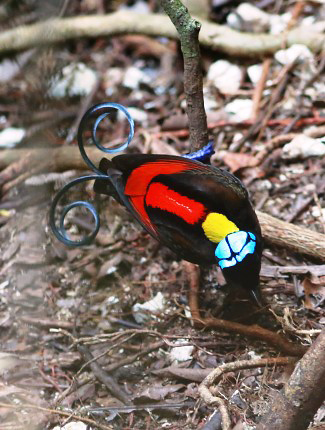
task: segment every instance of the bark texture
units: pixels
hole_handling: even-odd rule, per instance
[[[208,143],[208,132],[206,115],[204,107],[203,92],[203,82],[201,64],[200,48],[198,38],[201,24],[190,16],[186,7],[178,0],[161,0],[161,4],[173,23],[179,34],[184,61],[184,90],[186,98],[186,107],[189,124],[189,136],[191,152],[197,151],[203,147]]]

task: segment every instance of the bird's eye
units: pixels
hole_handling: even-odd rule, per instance
[[[248,254],[252,254],[255,252],[256,244],[256,237],[253,233],[249,232],[242,231],[238,231],[233,233],[228,234],[218,245],[215,251],[215,255],[218,260],[219,265],[222,269],[234,266],[242,261]]]

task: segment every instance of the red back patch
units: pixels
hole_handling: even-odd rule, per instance
[[[174,160],[163,159],[156,161],[146,162],[133,170],[127,179],[125,186],[124,193],[129,197],[134,209],[138,214],[143,224],[154,234],[157,232],[147,213],[145,207],[145,196],[147,192],[148,186],[153,179],[158,175],[163,174],[172,174],[179,173],[191,170],[204,170],[206,166],[198,164],[186,159]],[[193,224],[199,219],[203,213],[204,209],[203,205],[170,190],[168,195],[165,200],[154,200],[154,195],[157,191],[153,190],[150,198],[153,205],[156,204],[156,207],[165,208],[181,217],[187,222]],[[173,210],[170,209],[173,201]]]
[[[201,166],[194,163],[189,162],[186,160],[171,160],[173,161],[165,160],[160,161],[148,162],[140,166],[133,170],[127,180],[124,191],[126,195],[145,195],[148,186],[155,176],[162,174],[173,174],[183,172],[187,170],[191,170],[200,169]]]
[[[146,197],[146,204],[154,208],[165,210],[178,216],[188,223],[191,224],[195,224],[207,214],[206,210],[203,204],[187,197],[169,188],[165,185],[157,182],[150,184]]]

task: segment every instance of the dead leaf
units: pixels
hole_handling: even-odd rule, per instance
[[[188,369],[174,366],[170,366],[165,368],[153,371],[151,372],[157,375],[172,376],[196,382],[202,382],[203,380],[213,369]]]
[[[249,167],[253,167],[256,165],[256,161],[254,156],[244,153],[236,153],[228,152],[224,155],[223,160],[223,162],[230,168],[231,172],[235,172],[242,168]]]
[[[158,385],[149,387],[144,390],[140,393],[135,396],[137,400],[141,399],[141,401],[148,399],[157,401],[162,400],[167,396],[172,393],[176,392],[185,387],[185,385],[183,384],[173,384],[175,385],[170,385],[160,386]]]
[[[111,274],[117,271],[119,265],[123,260],[123,254],[124,253],[120,252],[116,254],[113,257],[108,260],[101,266],[98,276],[99,279]]]
[[[180,154],[174,147],[161,140],[157,139],[151,142],[150,148],[152,153],[164,154],[171,155],[179,156]]]
[[[242,420],[239,420],[233,428],[233,430],[244,430],[244,428],[245,428],[243,423]]]
[[[325,287],[321,285],[313,283],[308,277],[305,277],[303,281],[302,280],[302,285],[304,289],[305,295],[305,307],[308,309],[314,309],[315,307],[312,300],[311,296],[314,295],[320,295],[325,298]]]

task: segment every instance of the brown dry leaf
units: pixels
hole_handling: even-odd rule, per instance
[[[311,295],[320,295],[324,297],[325,297],[325,287],[319,284],[316,284],[313,282],[307,277],[306,276],[302,282],[305,294],[305,307],[308,309],[314,309],[315,307],[311,299]]]
[[[163,131],[170,131],[183,129],[188,127],[188,120],[187,115],[183,114],[174,114],[164,119],[161,129]]]
[[[155,154],[163,154],[179,156],[180,154],[174,147],[159,139],[154,139],[156,140],[153,140],[150,146],[151,152]]]
[[[233,430],[244,430],[244,428],[245,428],[243,423],[242,420],[239,420],[233,428]]]
[[[242,153],[236,153],[228,152],[224,155],[223,159],[224,163],[230,168],[231,172],[235,172],[242,168],[249,167],[253,167],[256,165],[256,161],[254,156],[248,154]]]
[[[213,369],[188,369],[174,366],[170,366],[165,368],[153,371],[151,372],[157,375],[171,376],[180,378],[196,382],[202,382],[203,380]]]
[[[123,256],[124,257],[122,252],[118,252],[118,253],[104,263],[101,267],[98,275],[98,279],[102,278],[115,272],[116,272],[119,265],[123,260]]]
[[[149,399],[150,400],[155,400],[157,401],[162,400],[167,396],[172,393],[176,392],[185,387],[185,385],[183,384],[175,384],[173,385],[164,385],[166,386],[158,385],[152,386],[147,388],[135,396],[137,400],[141,399],[141,401]]]
[[[75,391],[63,399],[62,405],[60,406],[71,407],[76,401],[79,402],[84,402],[88,400],[90,400],[94,398],[96,394],[95,389],[95,384],[84,384],[86,385],[80,387]]]
[[[195,383],[191,383],[189,384],[188,384],[184,393],[184,397],[189,397],[195,399],[197,399],[199,396],[198,389],[198,385]]]

